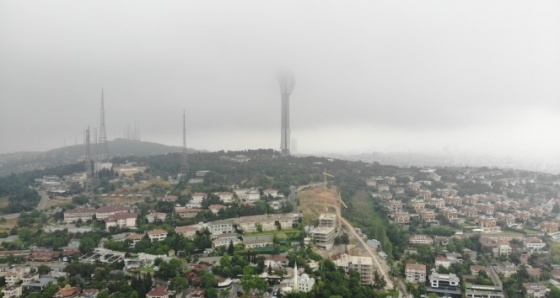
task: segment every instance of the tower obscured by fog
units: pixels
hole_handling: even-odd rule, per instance
[[[279,75],[279,81],[281,93],[281,153],[284,155],[290,155],[290,141],[289,108],[289,98],[293,90],[295,85],[295,81],[293,75],[288,73],[283,73]]]

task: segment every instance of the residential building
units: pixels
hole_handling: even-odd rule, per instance
[[[440,296],[446,296],[456,298],[461,297],[461,292],[459,284],[460,280],[456,275],[452,273],[448,274],[441,274],[433,270],[429,277],[430,285],[431,286],[426,289],[426,293],[434,293]]]
[[[494,217],[488,216],[480,216],[477,220],[479,224],[481,229],[485,232],[496,232],[500,231],[500,227],[498,226],[497,225],[497,221]]]
[[[403,205],[402,201],[398,200],[391,200],[387,202],[386,201],[385,206],[391,211],[398,211],[402,210],[403,206]]]
[[[138,215],[139,214],[133,213],[119,213],[112,215],[108,216],[105,220],[106,224],[106,228],[108,231],[110,227],[127,228],[136,228],[136,223]]]
[[[92,220],[94,215],[95,215],[95,209],[89,208],[78,208],[76,209],[68,210],[64,212],[64,222],[67,223],[71,223],[79,221],[83,221]]]
[[[208,208],[212,213],[216,215],[218,214],[220,210],[227,208],[227,206],[219,204],[213,204],[208,207]]]
[[[60,289],[54,294],[53,298],[71,298],[78,297],[78,296],[80,292],[80,288],[78,287],[73,287],[69,285],[66,285],[66,286]]]
[[[407,282],[414,283],[421,283],[421,284],[425,283],[426,279],[426,265],[420,264],[406,264],[405,270],[406,280]]]
[[[182,218],[193,218],[197,216],[198,214],[199,213],[203,211],[202,209],[194,208],[179,207],[175,207],[175,212]]]
[[[544,248],[546,247],[546,243],[540,239],[536,237],[529,237],[531,238],[527,238],[523,239],[523,242],[524,246],[528,251],[533,252],[539,252]]]
[[[451,207],[441,208],[440,210],[445,217],[449,220],[453,220],[458,218],[459,213],[456,208]]]
[[[410,205],[418,212],[425,209],[425,204],[426,204],[424,200],[422,199],[413,199],[410,201]]]
[[[438,268],[441,266],[447,269],[450,267],[452,262],[447,257],[439,256],[435,258],[435,267]]]
[[[323,247],[324,248],[328,250],[332,248],[334,244],[335,232],[335,227],[316,227],[312,232],[312,238],[317,246]]]
[[[489,285],[480,285],[476,284],[466,283],[465,290],[465,294],[467,298],[504,298],[505,296],[503,290],[501,286]]]
[[[319,217],[319,226],[322,227],[336,227],[337,223],[337,221],[336,214],[332,213],[321,213]]]
[[[525,290],[527,296],[533,298],[542,298],[546,297],[546,294],[550,291],[544,284],[540,283],[523,283],[523,286]]]
[[[427,222],[432,222],[436,220],[436,215],[435,211],[426,209],[426,210],[421,211],[420,214],[421,218]]]
[[[208,229],[211,234],[231,233],[235,231],[233,219],[228,219],[226,220],[222,220],[210,222],[209,221],[206,225],[207,230]]]
[[[244,236],[243,239],[243,243],[245,246],[245,248],[252,248],[265,247],[273,245],[273,235],[262,235],[258,236]]]
[[[195,226],[180,226],[182,227],[177,227],[174,229],[177,234],[180,234],[189,239],[194,239],[196,235],[196,232],[199,231],[199,227]]]
[[[233,203],[233,197],[234,199],[233,193],[229,192],[219,192],[215,194],[219,197],[222,202],[222,203],[227,204]]]
[[[97,221],[98,220],[103,220],[109,217],[110,216],[120,213],[131,213],[135,212],[135,207],[117,206],[111,205],[113,206],[102,206],[98,208],[95,211]]]
[[[158,212],[152,212],[148,214],[147,213],[146,218],[149,223],[153,223],[158,220],[161,221],[165,220],[165,219],[167,215],[166,213]]]
[[[3,298],[14,298],[21,297],[22,295],[22,286],[20,285],[10,285],[12,286],[7,286],[2,289]]]
[[[430,237],[426,235],[420,235],[416,234],[418,235],[413,235],[409,237],[409,243],[412,244],[423,244],[432,245],[433,243],[433,239]]]
[[[225,248],[229,247],[230,242],[234,244],[232,245],[240,244],[241,242],[239,239],[239,235],[235,233],[228,233],[224,234],[220,234],[212,237],[214,239],[213,240],[212,244],[214,248],[225,247]]]
[[[206,193],[196,192],[198,193],[193,193],[191,196],[192,198],[190,202],[190,203],[201,204],[203,199],[205,199],[207,195]]]
[[[393,215],[393,216],[395,223],[402,224],[406,224],[410,223],[410,214],[407,212],[395,212]]]
[[[169,292],[167,288],[167,286],[160,286],[153,289],[146,294],[146,298],[169,298],[170,293]]]
[[[164,239],[167,238],[167,231],[158,229],[154,229],[156,230],[151,230],[147,232],[148,236],[152,242],[155,241],[159,241]]]
[[[364,285],[369,285],[373,284],[373,277],[374,273],[372,257],[352,256],[346,254],[342,254],[338,258],[334,260],[335,265],[343,268],[347,272],[350,270],[354,270],[360,274],[361,284]]]
[[[266,257],[264,262],[265,266],[265,267],[278,268],[285,267],[288,265],[289,261],[286,256],[276,255],[271,255]]]
[[[512,263],[503,262],[498,264],[494,267],[495,271],[499,274],[502,274],[507,278],[511,277],[512,275],[517,273],[517,267]]]

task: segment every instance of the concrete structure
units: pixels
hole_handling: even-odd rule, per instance
[[[215,236],[213,236],[213,242],[212,244],[214,248],[225,247],[225,248],[229,247],[230,242],[234,244],[232,245],[240,244],[241,242],[239,239],[239,235],[235,233],[228,233],[224,234],[220,234]]]
[[[161,221],[165,220],[165,219],[167,215],[166,213],[158,212],[153,212],[146,215],[146,218],[149,223],[152,223],[156,221],[157,220]]]
[[[440,274],[433,270],[429,277],[430,285],[426,290],[427,294],[431,293],[435,293],[439,296],[444,296],[456,298],[461,297],[461,292],[459,284],[460,280],[456,275],[452,273],[448,274]]]
[[[133,213],[120,213],[109,216],[105,220],[106,224],[106,228],[108,231],[110,227],[129,228],[136,228],[136,223],[138,215],[139,214]]]
[[[247,236],[243,237],[243,243],[245,246],[245,248],[250,248],[265,247],[273,245],[273,235],[263,235],[259,236]]]
[[[290,127],[289,104],[289,99],[295,85],[295,81],[293,75],[285,73],[279,76],[279,81],[281,93],[281,152],[284,155],[290,155]]]
[[[420,264],[407,264],[405,268],[406,281],[412,283],[421,283],[421,284],[425,283],[426,279],[426,265]]]
[[[373,277],[374,273],[372,257],[351,256],[347,254],[343,254],[339,256],[339,258],[334,260],[335,265],[343,268],[347,272],[350,270],[354,270],[360,274],[361,282],[362,285],[369,285],[373,284]]]
[[[432,245],[433,243],[433,239],[430,237],[426,235],[413,235],[409,237],[409,243],[414,245],[415,244],[423,244]]]
[[[467,298],[505,298],[502,287],[498,286],[481,285],[466,283],[465,290],[465,294]]]
[[[187,238],[192,239],[196,236],[196,232],[199,231],[199,227],[195,226],[184,226],[180,227],[177,227],[174,229],[177,234],[180,234]]]
[[[164,239],[167,238],[167,231],[163,230],[155,229],[157,230],[152,230],[147,232],[148,236],[152,242],[155,241],[159,241]]]
[[[531,238],[527,238],[523,239],[523,243],[525,248],[529,251],[533,253],[535,252],[539,252],[544,248],[546,247],[546,243],[540,239],[535,237],[529,237]]]
[[[525,290],[527,296],[533,298],[542,298],[546,297],[546,295],[550,290],[545,286],[541,283],[523,283],[523,286]]]
[[[334,245],[335,231],[335,227],[316,227],[312,232],[312,238],[315,242],[316,245],[319,246],[328,250],[332,249],[333,245]]]
[[[93,216],[94,214],[95,216],[95,209],[87,208],[76,208],[78,209],[68,210],[64,212],[64,222],[67,223],[71,223],[76,222],[80,220],[83,221],[92,220]]]
[[[336,227],[337,223],[336,214],[332,213],[321,213],[319,217],[319,226],[322,227]]]

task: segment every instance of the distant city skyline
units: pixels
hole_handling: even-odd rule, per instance
[[[298,152],[304,154],[318,152],[352,153],[369,152],[445,152],[444,147],[456,148],[458,152],[484,154],[539,155],[552,161],[560,159],[560,22],[557,15],[560,5],[557,1],[525,2],[521,1],[459,2],[429,1],[360,1],[353,3],[284,1],[280,3],[266,3],[261,1],[200,3],[132,1],[57,1],[51,2],[1,1],[0,11],[0,153],[45,150],[82,141],[85,128],[99,129],[99,91],[104,88],[107,139],[119,138],[131,123],[142,128],[142,139],[181,147],[181,111],[186,107],[187,146],[198,149],[225,150],[268,148],[279,150],[280,116],[276,71],[287,68],[297,74],[298,84],[290,104],[290,137],[298,139]]]

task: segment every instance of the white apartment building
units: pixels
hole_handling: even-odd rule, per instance
[[[373,277],[374,273],[372,257],[351,256],[347,254],[342,254],[338,259],[334,260],[335,265],[343,268],[347,272],[350,270],[354,270],[360,274],[361,284],[365,285],[369,285],[373,284]]]

